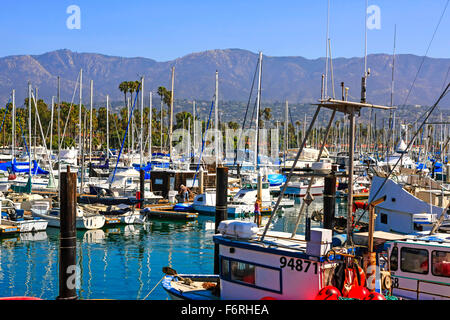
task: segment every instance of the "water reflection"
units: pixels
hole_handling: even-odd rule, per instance
[[[99,230],[77,231],[77,263],[80,269],[80,287],[77,292],[81,299],[143,299],[149,292],[162,278],[162,267],[169,266],[181,273],[209,274],[213,272],[213,264],[214,244],[212,240],[215,226],[214,217],[200,215],[197,220],[188,222],[180,221],[151,220],[142,225],[124,225],[114,226]],[[0,296],[17,296],[26,295],[49,299],[55,299],[58,294],[58,266],[59,228],[49,228],[44,232],[25,234],[0,239]],[[296,221],[299,204],[293,209],[284,211],[283,215],[275,221],[274,230],[292,232]],[[147,299],[167,299],[167,294],[159,285]],[[321,201],[314,201],[309,210],[309,214],[321,208]],[[300,221],[297,233],[304,233],[304,215]],[[312,226],[320,226],[320,222],[312,221]]]

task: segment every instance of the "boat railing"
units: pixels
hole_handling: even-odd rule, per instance
[[[403,288],[405,287],[396,286],[396,281],[393,281],[393,287],[399,290],[407,291],[416,293],[416,299],[419,300],[419,296],[422,294],[423,295],[429,295],[442,298],[449,299],[450,299],[450,294],[446,295],[440,294],[434,292],[422,291],[421,288],[421,284],[423,285],[428,284],[432,284],[438,286],[446,287],[447,288],[445,292],[449,292],[450,293],[450,284],[448,284],[440,282],[433,281],[420,279],[417,279],[416,288],[417,289]],[[398,277],[400,276],[395,276]]]

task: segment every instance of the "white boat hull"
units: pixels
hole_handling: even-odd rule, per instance
[[[7,225],[9,225],[17,227],[21,233],[30,232],[32,232],[45,231],[48,225],[48,221],[44,220],[45,219],[33,220],[32,219],[28,220],[20,221],[2,220],[2,224]]]
[[[104,216],[100,215],[92,215],[90,216],[76,217],[76,229],[86,230],[99,229],[103,227],[106,221]],[[60,228],[60,220],[59,216],[54,215],[54,216],[40,210],[32,209],[32,215],[36,217],[42,218],[48,222],[48,226]]]

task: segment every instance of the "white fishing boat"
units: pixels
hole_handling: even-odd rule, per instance
[[[387,195],[386,201],[378,205],[375,210],[376,215],[375,229],[379,231],[391,232],[395,232],[403,234],[414,234],[423,231],[427,231],[431,230],[433,224],[440,216],[443,212],[442,207],[446,207],[449,201],[450,191],[444,190],[442,186],[432,179],[428,177],[409,175],[411,176],[398,176],[396,180],[388,179],[383,186],[385,178],[374,176],[372,180],[372,185],[370,189],[369,202],[374,200],[374,196],[378,198]],[[399,182],[403,180],[403,185]]]
[[[392,292],[395,296],[410,300],[450,300],[450,234],[446,233],[436,233],[431,235],[423,233],[415,237],[392,241],[386,243],[388,253],[392,282]]]
[[[267,232],[261,241],[262,230],[253,223],[235,220],[229,220],[220,222],[219,233],[213,236],[213,240],[219,247],[218,263],[219,267],[219,275],[177,274],[175,270],[162,270],[167,274],[161,284],[171,299],[184,300],[257,300],[265,299],[280,300],[315,300],[321,290],[333,285],[333,278],[342,277],[338,267],[342,262],[337,259],[339,254],[352,256],[351,251],[341,247],[332,247],[332,230],[317,228],[312,228],[310,241],[306,241],[305,236],[297,234],[293,238],[291,233],[272,231]],[[359,267],[360,277],[365,277]],[[382,290],[378,287],[377,292]]]
[[[35,202],[31,208],[32,216],[40,218],[48,221],[48,226],[60,228],[60,212],[59,208],[49,209],[49,205],[48,202]],[[103,215],[97,214],[93,214],[84,212],[80,206],[77,206],[76,213],[76,229],[97,229],[102,228],[105,224],[106,219]]]
[[[0,225],[10,226],[17,227],[20,233],[28,232],[32,232],[45,231],[47,227],[48,223],[45,219],[34,217],[24,216],[24,209],[17,209],[13,202],[8,199],[1,199],[0,204]]]

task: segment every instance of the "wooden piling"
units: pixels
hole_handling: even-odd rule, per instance
[[[216,174],[216,202],[215,225],[215,233],[218,233],[218,228],[221,221],[227,220],[227,202],[228,180],[228,168],[224,167],[217,167]],[[219,275],[219,248],[218,244],[215,244],[214,253],[214,273]]]
[[[323,213],[324,211],[323,220],[323,228],[333,230],[333,223],[335,215],[335,209],[336,179],[336,175],[330,175],[324,178],[324,187],[323,198],[324,206]]]
[[[73,300],[77,299],[76,286],[77,273],[76,258],[76,190],[77,178],[76,173],[70,173],[70,166],[67,167],[67,172],[61,172],[60,187],[60,192],[61,196],[60,201],[60,238],[59,261],[59,296],[55,299],[60,300]]]

